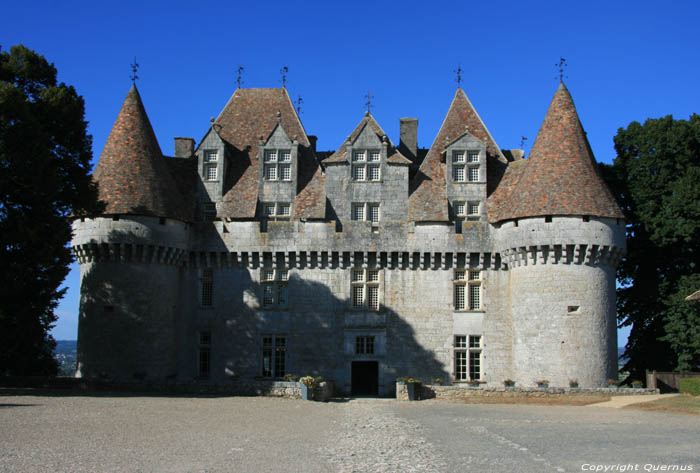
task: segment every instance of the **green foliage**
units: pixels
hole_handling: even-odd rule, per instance
[[[683,301],[685,297],[700,288],[697,272],[700,259],[700,115],[694,114],[687,120],[674,120],[671,116],[648,120],[642,125],[634,121],[625,129],[619,129],[614,139],[617,156],[612,166],[601,165],[604,176],[621,205],[627,219],[627,240],[628,252],[618,269],[617,311],[621,326],[632,326],[624,356],[630,359],[623,368],[633,378],[644,378],[645,369],[656,370],[691,369],[700,365],[700,327],[699,306]]]
[[[700,378],[681,378],[680,381],[679,391],[682,393],[688,393],[696,396],[700,396]]]
[[[99,212],[102,208],[97,199],[97,189],[90,178],[91,137],[87,135],[83,100],[72,87],[56,81],[56,68],[39,55],[21,45],[12,47],[10,52],[0,52],[0,269],[0,375],[56,374],[57,364],[53,357],[54,340],[48,333],[56,319],[53,312],[65,290],[57,289],[67,274],[71,256],[67,245],[71,237],[69,215],[87,215]]]

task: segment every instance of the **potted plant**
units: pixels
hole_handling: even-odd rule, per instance
[[[399,385],[405,385],[408,378],[404,377],[399,377],[397,378],[396,379],[396,384]]]
[[[416,400],[417,398],[418,385],[420,385],[420,381],[416,379],[412,378],[407,378],[406,383],[407,391],[409,400],[412,401]]]
[[[643,387],[643,382],[638,380],[633,380],[631,383],[632,387],[636,389],[642,389]]]
[[[441,386],[442,385],[442,381],[441,378],[437,377],[435,379],[434,377],[432,381],[433,385]]]
[[[619,381],[611,378],[607,380],[607,384],[609,388],[613,389],[617,389],[619,385]]]
[[[549,384],[549,381],[546,379],[539,379],[541,380],[537,380],[536,383],[539,388],[548,388]]]
[[[569,383],[570,388],[577,388],[579,387],[579,383],[577,379],[571,379],[570,378]]]
[[[296,382],[298,379],[298,377],[292,374],[288,373],[284,375],[283,380],[289,382]]]
[[[515,386],[515,381],[514,381],[511,379],[505,379],[504,382],[504,386],[507,388],[511,388]]]
[[[299,379],[302,400],[312,400],[313,396],[313,388],[315,384],[315,379],[310,376],[306,376]]]
[[[479,385],[483,383],[482,381],[473,379],[474,380],[469,380],[468,383],[470,387],[479,387]]]

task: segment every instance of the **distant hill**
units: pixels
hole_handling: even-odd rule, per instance
[[[77,366],[77,341],[73,340],[57,340],[54,355],[59,363],[59,376],[74,376]]]

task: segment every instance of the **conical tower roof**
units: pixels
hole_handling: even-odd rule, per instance
[[[512,173],[509,169],[504,180],[517,181],[511,185],[501,185],[489,199],[489,221],[494,222],[510,219],[549,215],[587,215],[600,217],[625,218],[611,192],[598,172],[597,165],[570,94],[562,81],[553,98],[528,159]]]
[[[482,141],[486,145],[488,185],[488,192],[495,188],[500,174],[496,168],[505,167],[506,159],[462,88],[458,88],[439,131],[421,166],[411,185],[411,194],[409,200],[409,218],[415,221],[447,221],[448,217],[445,174],[445,165],[442,156],[448,144],[461,136],[466,132]]]
[[[106,143],[93,175],[98,184],[100,199],[106,202],[105,214],[118,214],[147,215],[185,220],[190,220],[187,210],[188,206],[184,205],[161,151],[136,86],[133,84],[126,97]]]

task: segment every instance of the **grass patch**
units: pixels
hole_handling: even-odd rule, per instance
[[[454,402],[470,404],[516,404],[520,405],[525,404],[558,406],[580,406],[608,401],[612,398],[606,395],[578,395],[576,396],[538,397],[514,396],[510,397],[490,396],[476,396],[469,398],[459,400]]]
[[[700,397],[688,395],[678,395],[680,396],[675,396],[648,402],[630,405],[629,408],[636,408],[646,410],[655,411],[678,412],[695,414],[700,415]]]

